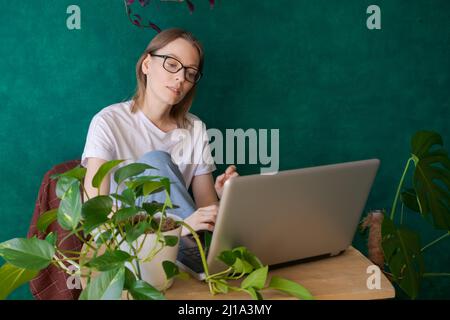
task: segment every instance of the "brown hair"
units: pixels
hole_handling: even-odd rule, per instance
[[[146,85],[147,83],[146,76],[142,71],[142,64],[148,53],[150,53],[162,48],[177,38],[183,38],[192,44],[198,51],[200,60],[199,67],[199,71],[202,72],[204,55],[203,48],[200,42],[189,32],[179,28],[172,28],[161,31],[153,38],[139,59],[136,65],[136,71],[137,85],[135,93],[132,99],[131,113],[135,113],[139,108],[143,106],[146,90]],[[189,122],[186,115],[189,110],[196,92],[196,85],[194,85],[181,101],[170,109],[170,117],[175,120],[180,128],[188,128]]]

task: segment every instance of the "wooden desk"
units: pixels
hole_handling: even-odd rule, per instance
[[[387,299],[395,297],[395,290],[387,278],[381,272],[381,289],[368,289],[366,283],[370,274],[367,274],[367,267],[373,264],[355,248],[351,247],[340,255],[311,262],[307,262],[270,271],[268,279],[273,275],[278,275],[297,282],[306,287],[317,300],[332,299]],[[210,292],[206,283],[191,278],[187,280],[176,279],[171,287],[166,291],[165,295],[167,299],[183,300],[198,300],[215,299],[219,300],[230,299],[251,299],[249,295],[245,293],[231,291],[227,294],[218,294],[213,296]],[[266,290],[262,292],[264,299],[297,299],[286,294],[273,290]]]

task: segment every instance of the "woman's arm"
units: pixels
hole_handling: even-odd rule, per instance
[[[194,175],[192,182],[192,189],[194,198],[197,208],[206,207],[218,203],[217,195],[215,190],[213,177],[211,173],[195,176]]]
[[[195,202],[198,209],[192,214],[184,220],[189,225],[195,230],[206,230],[213,231],[218,211],[218,201],[216,192],[214,188],[214,181],[211,173],[195,176],[194,176],[191,183]],[[183,226],[182,231],[182,237],[190,233],[190,232],[187,228]]]
[[[95,158],[91,157],[93,158],[88,158],[87,169],[84,181],[84,187],[86,191],[84,198],[86,202],[89,199],[86,196],[86,192],[90,199],[98,195],[98,190],[92,186],[92,180],[101,165],[108,161],[99,158]],[[107,174],[104,179],[100,187],[100,195],[108,195],[110,186],[110,174]]]

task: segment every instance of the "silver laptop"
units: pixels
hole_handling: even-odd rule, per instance
[[[351,244],[380,163],[378,158],[330,165],[282,171],[272,175],[255,175],[241,176],[228,180],[225,185],[213,234],[207,256],[207,262],[210,273],[215,273],[226,269],[226,265],[215,258],[224,250],[229,250],[238,246],[245,246],[259,258],[264,265],[272,266],[313,257],[334,256],[346,250]],[[197,246],[192,236],[181,237],[177,264],[201,281],[205,277]]]

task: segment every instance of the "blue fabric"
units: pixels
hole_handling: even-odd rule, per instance
[[[195,202],[194,202],[185,185],[184,179],[177,165],[173,162],[170,154],[164,151],[154,150],[145,154],[135,162],[140,163],[144,163],[152,166],[159,170],[152,169],[148,169],[141,175],[155,175],[167,177],[171,181],[170,198],[173,204],[179,206],[179,208],[172,209],[168,208],[166,212],[172,213],[184,219],[191,215],[196,209]],[[140,206],[145,202],[157,201],[158,202],[164,203],[166,196],[165,192],[160,192],[158,193],[149,195],[145,197],[141,197],[136,200],[136,205]]]

